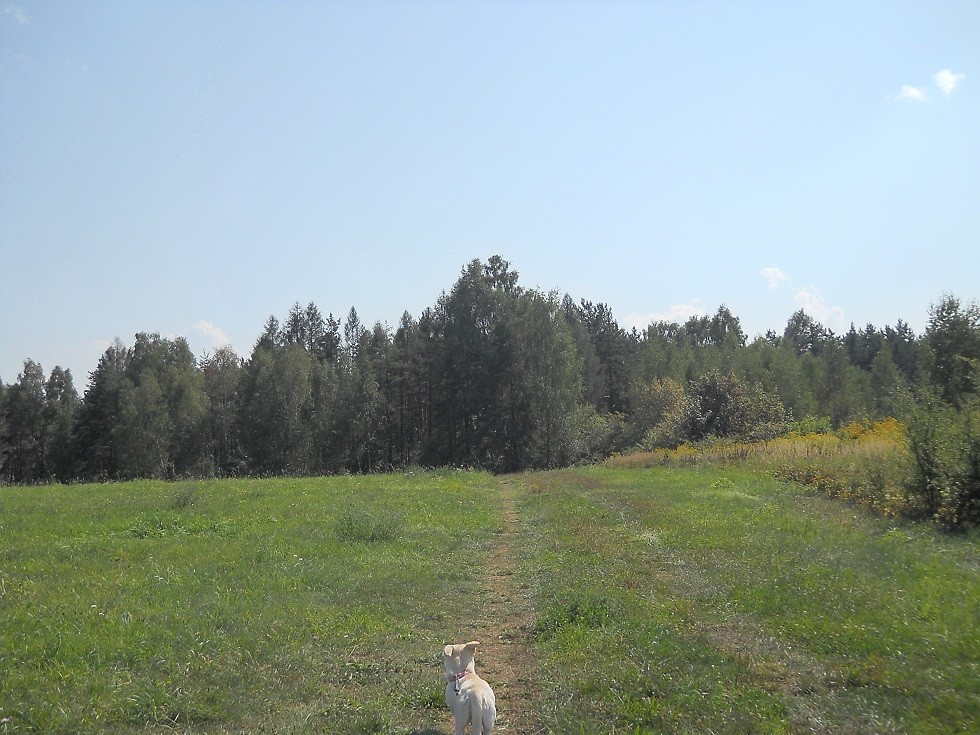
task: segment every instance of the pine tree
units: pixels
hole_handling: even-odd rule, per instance
[[[80,401],[69,370],[64,370],[57,365],[52,371],[45,387],[45,420],[46,424],[45,451],[45,463],[52,478],[68,482],[76,476],[72,434],[75,417]]]
[[[103,354],[95,370],[90,376],[89,384],[79,408],[75,431],[76,459],[81,477],[94,480],[117,479],[118,472],[117,426],[120,414],[120,391],[131,353],[118,338]]]
[[[30,483],[47,479],[48,471],[45,461],[46,422],[45,417],[46,402],[44,389],[45,383],[42,366],[32,360],[27,360],[15,383],[6,392],[3,408],[4,442],[7,450],[2,473],[16,483]]]

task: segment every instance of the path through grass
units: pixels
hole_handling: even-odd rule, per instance
[[[443,697],[440,651],[444,643],[481,639],[478,666],[500,693],[502,734],[570,733],[963,733],[980,719],[980,560],[977,537],[940,537],[928,529],[888,521],[744,471],[709,469],[621,469],[604,467],[498,478],[476,473],[443,472],[348,478],[123,484],[0,490],[0,733],[294,733],[444,735],[451,732]]]

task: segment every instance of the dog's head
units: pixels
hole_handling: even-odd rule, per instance
[[[446,677],[447,681],[457,680],[462,673],[474,671],[474,656],[478,641],[474,641],[464,644],[446,645],[443,651]]]

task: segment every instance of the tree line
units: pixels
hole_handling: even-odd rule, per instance
[[[681,323],[655,322],[642,331],[620,327],[607,305],[521,287],[518,273],[500,256],[467,264],[452,288],[416,318],[406,312],[394,329],[380,323],[366,328],[353,307],[342,321],[297,302],[282,320],[270,315],[249,356],[241,357],[228,346],[196,359],[185,340],[141,332],[130,347],[117,340],[102,356],[80,397],[69,371],[56,367],[46,376],[41,366],[28,359],[14,384],[0,384],[0,480],[6,483],[202,476],[362,473],[412,466],[467,466],[499,472],[565,466],[633,448],[651,448],[714,437],[757,439],[780,435],[799,422],[832,428],[857,420],[911,416],[927,394],[938,405],[963,417],[976,405],[980,359],[980,311],[948,295],[932,307],[926,333],[916,336],[904,321],[880,329],[870,324],[837,335],[801,310],[791,316],[781,334],[773,331],[749,341],[737,317],[723,305],[711,316],[695,316]]]

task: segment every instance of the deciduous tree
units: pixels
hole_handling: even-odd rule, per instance
[[[209,407],[208,416],[211,449],[214,465],[219,473],[225,475],[234,475],[241,471],[243,459],[237,430],[240,405],[238,390],[242,367],[242,360],[230,346],[224,346],[201,360],[201,368],[204,379],[204,390],[208,398]]]

